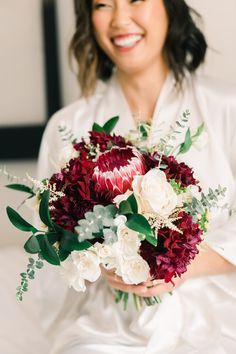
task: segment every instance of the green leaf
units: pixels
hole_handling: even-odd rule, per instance
[[[119,214],[122,215],[133,214],[132,208],[130,204],[127,200],[123,200],[119,205]]]
[[[61,239],[60,242],[61,248],[62,248],[66,251],[71,252],[75,250],[80,251],[85,250],[91,247],[92,245],[91,243],[87,241],[79,242],[78,237],[78,235],[66,230],[63,230],[63,234]]]
[[[134,195],[134,193],[132,193],[127,199],[127,200],[129,203],[131,207],[133,213],[136,214],[138,213],[138,206],[137,201]]]
[[[156,247],[158,243],[158,241],[155,237],[151,236],[148,234],[146,236],[146,240],[152,245]]]
[[[41,238],[40,241],[41,252],[40,253],[45,260],[49,263],[53,265],[60,265],[60,260],[58,255],[56,251],[49,241],[47,235],[43,235],[45,236]]]
[[[196,138],[197,138],[201,135],[204,130],[204,123],[202,123],[198,128],[196,132],[192,137],[192,140],[196,140]]]
[[[102,128],[99,124],[95,123],[94,122],[92,129],[92,131],[102,133],[104,132],[103,126]]]
[[[110,134],[115,127],[119,119],[119,116],[114,116],[116,117],[113,117],[106,122],[103,127],[103,131],[104,131],[108,134]]]
[[[180,146],[179,153],[177,154],[182,154],[187,152],[190,148],[192,144],[191,133],[190,134],[190,130],[188,127],[185,137],[185,141]]]
[[[6,209],[8,217],[11,222],[14,226],[22,231],[31,232],[35,233],[38,231],[35,227],[30,224],[19,215],[15,210],[8,206]]]
[[[65,249],[59,248],[58,254],[60,259],[61,262],[62,260],[62,262],[67,259],[67,258],[70,254],[70,252],[63,250]]]
[[[60,240],[61,236],[59,233],[53,232],[47,232],[46,234],[48,238],[48,242],[49,240],[50,244],[54,245],[53,244]]]
[[[132,214],[127,217],[127,219],[126,226],[131,229],[137,232],[145,235],[145,236],[149,235],[149,236],[154,238],[153,232],[150,225],[148,221],[143,215],[139,214]]]
[[[49,227],[53,228],[53,223],[50,216],[49,207],[49,202],[50,192],[51,191],[47,190],[43,192],[39,207],[39,212],[40,218],[45,225]]]
[[[37,236],[33,235],[27,240],[27,241],[24,246],[25,251],[31,254],[35,254],[40,252],[41,248],[40,250],[40,245],[38,241]]]
[[[7,187],[7,188],[19,191],[28,193],[32,195],[35,195],[34,191],[29,187],[25,185],[21,184],[10,184],[5,186]]]

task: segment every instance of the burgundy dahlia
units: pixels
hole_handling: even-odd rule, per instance
[[[127,146],[127,143],[123,137],[118,135],[112,134],[108,134],[104,132],[101,132],[103,133],[91,131],[93,132],[89,132],[89,144],[93,145],[95,147],[99,147],[99,152],[104,152],[111,149],[113,146],[122,147],[122,148]],[[87,148],[87,143],[83,138],[82,141],[79,143],[74,144],[75,151],[76,150],[80,152],[80,159],[83,159],[88,158],[88,154],[89,150]]]
[[[95,163],[91,160],[82,160],[80,158],[71,159],[66,168],[62,169],[60,173],[54,174],[49,181],[54,190],[63,192],[66,195],[51,202],[50,214],[54,222],[59,225],[68,230],[73,231],[79,219],[83,218],[85,213],[92,210],[96,203],[93,198],[93,184],[91,180],[93,174]]]
[[[178,183],[180,183],[182,187],[186,187],[190,185],[197,185],[198,181],[194,178],[193,173],[193,169],[191,168],[183,162],[179,163],[175,158],[174,156],[167,156],[163,155],[161,161],[162,165],[167,166],[162,170],[165,172],[167,180],[173,179]],[[154,168],[159,166],[159,156],[156,152],[152,155],[149,154],[145,155],[145,161],[147,165],[148,169]]]
[[[97,166],[95,167],[93,176],[93,180],[95,184],[95,191],[98,193],[102,193],[106,192],[110,193],[113,198],[117,195],[124,194],[127,190],[131,188],[132,183],[134,175],[144,175],[146,172],[144,161],[142,155],[138,151],[138,150],[132,147],[128,147],[122,148],[114,147],[109,151],[107,151],[100,155],[96,162]]]
[[[179,276],[187,271],[187,267],[195,256],[199,252],[197,246],[202,241],[201,237],[203,232],[199,228],[198,224],[192,221],[192,217],[184,212],[180,212],[178,216],[182,217],[176,222],[176,226],[182,231],[182,234],[176,231],[165,228],[158,230],[158,244],[156,248],[146,241],[142,242],[140,250],[141,255],[148,263],[150,267],[150,274],[153,279],[163,279],[167,282],[173,281],[172,278]]]

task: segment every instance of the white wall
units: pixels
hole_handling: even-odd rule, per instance
[[[236,0],[187,0],[187,3],[198,11],[202,16],[204,21],[203,25],[203,29],[206,35],[209,47],[205,68],[205,72],[210,75],[217,77],[225,81],[236,84],[236,23],[235,19],[236,13]]]
[[[37,0],[0,0],[0,125],[31,124],[37,124],[45,121],[45,104],[43,62],[43,46],[42,37],[41,14],[40,9],[41,1]]]

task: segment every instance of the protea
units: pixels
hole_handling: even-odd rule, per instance
[[[131,188],[132,183],[134,175],[142,175],[146,173],[146,171],[143,157],[138,150],[132,147],[126,147],[122,148],[118,147],[114,147],[109,151],[107,151],[100,155],[97,161],[97,165],[94,170],[93,179],[95,183],[95,191],[99,193],[109,192],[113,198],[120,194],[124,194],[127,190]]]

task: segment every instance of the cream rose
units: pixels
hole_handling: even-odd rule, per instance
[[[100,266],[100,260],[96,253],[90,250],[85,251],[73,251],[69,257],[65,261],[61,263],[61,274],[67,281],[70,287],[73,287],[76,291],[80,292],[80,291],[84,292],[86,289],[85,280],[92,282],[96,281],[99,277],[101,273]]]
[[[133,256],[135,257],[122,258],[119,268],[116,273],[122,277],[123,281],[127,284],[138,284],[145,281],[149,278],[149,274],[150,270],[148,263],[139,255]]]
[[[116,218],[115,223],[117,226],[117,238],[118,236],[117,247],[118,247],[121,254],[125,256],[137,255],[140,245],[140,240],[138,236],[138,233],[133,230],[129,229],[125,224],[127,220],[126,216],[121,215]]]
[[[143,176],[135,176],[132,185],[135,196],[138,203],[139,213],[146,213],[150,212],[152,213],[156,213],[160,215],[167,216],[174,210],[178,203],[178,198],[173,188],[167,181],[165,173],[158,168],[154,168],[148,172]]]

